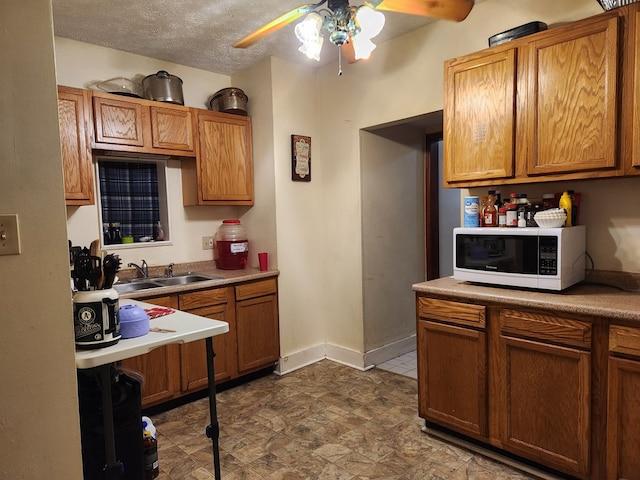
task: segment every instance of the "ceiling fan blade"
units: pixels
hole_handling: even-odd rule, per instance
[[[307,13],[314,9],[317,5],[311,4],[298,7],[282,15],[251,33],[232,45],[236,48],[246,48],[252,45],[262,38],[270,34],[291,23]]]
[[[410,14],[455,21],[462,21],[467,17],[474,5],[474,0],[369,0],[364,3],[378,10]]]

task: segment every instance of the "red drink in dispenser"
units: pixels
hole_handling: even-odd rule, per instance
[[[228,270],[244,269],[247,264],[249,250],[248,245],[248,237],[245,227],[241,225],[240,220],[234,219],[230,220],[224,220],[216,235],[215,261],[217,268]]]

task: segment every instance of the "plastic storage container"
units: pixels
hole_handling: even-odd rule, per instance
[[[244,269],[247,264],[249,250],[248,243],[248,237],[246,229],[239,220],[235,219],[223,221],[216,234],[216,245],[214,257],[217,268],[228,270],[233,270]]]

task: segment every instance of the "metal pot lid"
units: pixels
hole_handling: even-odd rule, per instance
[[[170,75],[167,71],[161,70],[153,74],[148,75],[142,80],[143,84],[146,80],[154,77],[160,80],[167,79],[175,79],[179,80],[182,85],[183,82],[181,78],[171,74]]]
[[[217,99],[224,95],[231,96],[237,96],[245,98],[245,100],[249,100],[247,96],[240,88],[233,87],[229,87],[220,90],[213,95],[212,101]]]

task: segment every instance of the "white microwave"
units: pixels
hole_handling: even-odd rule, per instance
[[[453,233],[454,279],[476,283],[558,291],[563,290],[585,279],[585,263],[586,225],[563,228],[504,227],[455,228]]]

